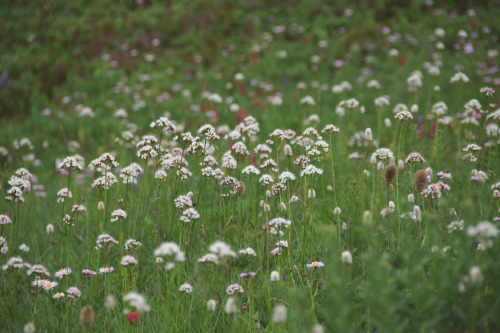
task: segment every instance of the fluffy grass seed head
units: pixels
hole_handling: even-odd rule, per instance
[[[80,321],[81,325],[87,328],[91,326],[93,323],[95,318],[95,314],[92,306],[88,305],[84,307],[83,307],[80,313]]]
[[[395,165],[389,165],[389,166],[385,168],[384,175],[384,180],[387,184],[391,184],[397,173],[397,169]]]
[[[424,170],[420,170],[416,172],[414,176],[413,184],[417,192],[420,193],[425,189],[426,185],[428,180],[426,171]]]

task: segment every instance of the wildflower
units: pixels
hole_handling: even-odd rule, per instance
[[[146,300],[143,295],[140,294],[136,292],[130,292],[125,295],[124,295],[123,299],[125,302],[129,302],[131,306],[135,307],[138,312],[146,312],[150,311],[150,307],[146,302]]]
[[[72,198],[72,193],[66,188],[62,188],[57,194],[58,198],[59,197],[57,201],[58,203],[62,203],[65,202],[65,198]]]
[[[92,276],[97,274],[96,272],[88,269],[83,269],[81,273],[89,278]]]
[[[20,245],[19,250],[26,252],[29,252],[30,248],[25,244],[24,243]]]
[[[281,304],[274,307],[274,311],[272,317],[272,321],[277,324],[281,324],[281,323],[285,322],[287,315],[287,310],[285,305],[284,305]]]
[[[239,312],[238,308],[235,303],[235,301],[233,297],[229,297],[226,302],[225,307],[225,312],[228,314],[234,314],[238,312]]]
[[[48,280],[47,279],[43,285],[43,288],[46,290],[51,290],[57,286],[58,284],[58,283],[54,281],[54,282]]]
[[[60,279],[62,279],[63,276],[68,275],[72,273],[72,270],[69,268],[64,268],[62,269],[61,269],[54,274],[54,275]]]
[[[311,164],[308,164],[301,172],[301,177],[311,175],[311,176],[315,174],[321,175],[323,172],[323,170],[318,168],[315,166]]]
[[[126,255],[122,258],[121,262],[121,265],[124,266],[133,265],[137,265],[138,263],[136,258],[132,256],[128,255]]]
[[[186,223],[188,223],[192,221],[200,218],[200,216],[198,212],[193,208],[189,208],[183,211],[183,215],[180,218],[180,220]]]
[[[59,169],[63,169],[63,168],[69,171],[73,169],[75,170],[82,171],[83,169],[83,167],[76,161],[75,157],[66,157],[58,166]]]
[[[4,225],[12,223],[11,222],[11,220],[9,216],[5,214],[1,214],[0,217],[0,225]]]
[[[469,78],[463,73],[462,72],[458,72],[453,75],[454,76],[450,79],[450,83],[458,82],[461,81],[465,83],[469,82]]]
[[[127,317],[127,319],[131,325],[136,326],[140,319],[140,314],[134,311],[135,312],[131,312]]]
[[[252,175],[252,174],[257,175],[261,174],[260,173],[260,172],[257,168],[252,165],[248,165],[250,166],[245,167],[242,171],[243,174]]]
[[[469,226],[467,230],[467,235],[471,237],[475,237],[478,242],[482,244],[486,247],[492,247],[492,238],[497,237],[499,232],[497,228],[494,224],[484,221],[486,222],[480,222],[475,226]]]
[[[215,311],[216,307],[216,301],[212,299],[211,298],[208,302],[207,300],[207,310],[213,312]]]
[[[116,307],[116,302],[115,298],[111,295],[107,295],[109,296],[106,296],[105,305],[107,309],[112,310]]]
[[[76,287],[70,287],[67,291],[68,297],[71,298],[77,298],[81,296],[81,291]]]
[[[260,183],[264,185],[269,185],[269,184],[274,182],[273,177],[267,174],[263,174],[259,180]]]
[[[192,293],[193,289],[193,288],[190,284],[186,283],[182,284],[179,288],[179,291],[184,292],[188,294]]]
[[[114,271],[114,267],[110,266],[112,267],[105,267],[99,268],[99,273],[102,274],[106,274]]]
[[[36,280],[32,282],[32,286],[36,286],[41,289],[42,288],[43,288],[46,283],[51,281],[43,279],[38,279],[38,277]]]
[[[23,331],[25,333],[34,333],[35,331],[35,327],[33,323],[32,322],[29,322],[24,326]]]
[[[397,173],[397,170],[395,166],[394,165],[390,165],[385,169],[384,174],[384,180],[387,184],[391,184]]]
[[[402,121],[411,120],[413,119],[413,116],[410,112],[406,111],[402,111],[398,113],[397,113],[394,118]]]
[[[103,246],[103,244],[110,243],[114,244],[118,244],[120,243],[113,238],[113,237],[108,234],[101,234],[100,236],[99,234],[97,241],[96,240],[97,245],[95,248],[96,250],[100,250]]]
[[[250,256],[256,256],[256,251],[249,247],[245,249],[239,250],[238,254],[242,254]]]
[[[413,218],[417,224],[420,223],[421,223],[421,214],[420,207],[417,205],[415,205],[413,209]]]
[[[442,179],[451,179],[452,177],[451,173],[446,173],[439,171],[441,172],[437,172],[437,176],[438,176]]]
[[[312,263],[308,264],[306,264],[306,267],[309,268],[315,268],[324,267],[324,263],[320,261],[313,261]]]
[[[237,284],[232,284],[227,287],[226,292],[229,295],[234,295],[235,292],[243,293],[244,291],[244,290],[241,285]]]
[[[482,279],[482,277],[480,269],[478,266],[474,266],[472,267],[471,267],[469,272],[470,278],[472,284],[477,284],[481,283]]]
[[[372,141],[373,139],[372,132],[370,128],[366,128],[365,131],[365,139],[369,141]]]
[[[209,263],[218,264],[218,256],[212,253],[209,253],[198,259],[198,262],[201,263],[205,263],[205,262]]]
[[[415,173],[413,184],[417,192],[421,193],[425,188],[425,186],[428,180],[425,170],[420,170]]]
[[[276,248],[272,250],[271,249],[271,254],[275,255],[275,256],[280,254],[282,251],[281,247],[278,247]]]
[[[450,223],[447,227],[449,233],[451,233],[454,231],[460,230],[464,230],[464,221],[462,220],[458,221],[454,221]]]
[[[341,259],[342,261],[345,265],[349,265],[352,264],[352,255],[350,251],[343,251],[341,255]]]
[[[133,251],[142,246],[142,243],[134,239],[131,238],[126,241],[124,246],[126,250],[130,250]]]
[[[80,322],[82,325],[83,326],[87,328],[91,326],[93,324],[95,316],[94,310],[93,310],[92,306],[88,305],[84,307],[83,307],[80,313]]]
[[[55,294],[54,293],[53,298],[61,298],[65,296],[66,295],[62,292],[60,292]]]
[[[272,271],[270,277],[270,281],[272,282],[276,282],[280,281],[280,275],[278,271]]]
[[[209,251],[211,252],[219,255],[220,257],[229,256],[235,257],[236,253],[225,243],[221,241],[216,241],[216,242],[211,245],[210,244]]]

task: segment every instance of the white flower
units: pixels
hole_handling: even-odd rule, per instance
[[[216,307],[216,301],[212,299],[211,298],[208,302],[207,300],[207,310],[213,312],[215,311]]]
[[[236,253],[225,243],[221,241],[216,241],[216,242],[211,245],[210,244],[209,251],[216,254],[217,254],[221,257],[230,256],[235,257]]]
[[[337,206],[334,210],[334,214],[336,215],[340,215],[341,213],[341,209],[338,207]]]
[[[348,265],[352,264],[352,255],[350,251],[343,251],[341,255],[341,259],[344,264]]]
[[[184,292],[188,294],[192,293],[193,289],[193,288],[190,284],[186,283],[182,284],[179,288],[179,291]]]
[[[225,307],[225,312],[228,314],[234,314],[238,312],[239,312],[238,308],[233,297],[229,297],[226,302]]]
[[[311,176],[315,174],[321,175],[323,172],[323,170],[318,168],[315,166],[311,164],[308,164],[301,172],[301,177],[311,175]]]
[[[250,165],[246,167],[242,170],[243,175],[244,174],[246,174],[250,175],[254,174],[255,175],[259,175],[260,173],[260,172],[255,166],[251,165]]]
[[[278,271],[272,271],[270,275],[270,281],[272,282],[276,282],[280,281],[280,275]]]
[[[274,311],[272,317],[272,321],[277,324],[281,324],[281,323],[285,322],[287,315],[287,310],[285,305],[280,304],[274,307]]]
[[[140,294],[136,292],[130,292],[123,296],[124,301],[129,303],[132,306],[139,312],[146,312],[150,311],[150,307],[147,303],[145,297]]]
[[[226,292],[229,295],[234,295],[235,292],[243,293],[244,291],[244,290],[241,285],[237,284],[232,284],[227,287]]]

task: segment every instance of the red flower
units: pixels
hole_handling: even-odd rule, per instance
[[[131,312],[128,316],[127,318],[129,322],[131,325],[135,325],[139,322],[140,318],[140,314],[136,312]]]

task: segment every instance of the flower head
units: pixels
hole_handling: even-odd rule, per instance
[[[307,268],[315,268],[324,267],[324,263],[320,261],[314,261],[311,263],[306,265]]]

